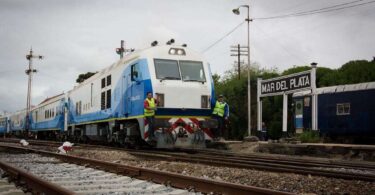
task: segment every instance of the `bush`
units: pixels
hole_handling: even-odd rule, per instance
[[[316,131],[309,130],[305,130],[304,132],[299,135],[298,136],[299,140],[303,143],[316,143],[320,142],[320,137],[318,132]]]

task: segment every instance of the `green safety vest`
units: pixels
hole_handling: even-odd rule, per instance
[[[144,108],[144,116],[148,117],[149,116],[154,116],[155,114],[155,110],[152,110]],[[149,108],[155,108],[155,102],[154,97],[153,99],[152,97],[150,101],[147,97],[146,100],[148,102]]]
[[[217,115],[221,117],[223,117],[224,116],[226,103],[224,102],[222,103],[218,101],[216,101],[215,107],[212,114]]]

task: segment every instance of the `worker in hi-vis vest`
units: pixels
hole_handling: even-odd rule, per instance
[[[147,93],[147,97],[144,101],[144,115],[148,124],[148,136],[149,140],[154,140],[154,132],[155,114],[156,109],[157,111],[156,104],[157,106],[157,102],[153,97],[153,96],[151,92],[149,92]]]
[[[223,95],[219,95],[218,100],[216,101],[214,109],[212,114],[215,119],[217,119],[218,123],[218,128],[213,132],[215,140],[216,139],[220,139],[222,138],[224,125],[225,120],[227,120],[229,116],[229,107],[227,103],[225,102],[224,101],[224,97]]]

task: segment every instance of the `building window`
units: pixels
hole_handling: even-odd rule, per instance
[[[110,108],[111,106],[111,90],[108,90],[107,93],[107,99],[106,104],[106,108]]]
[[[101,110],[104,110],[106,108],[105,103],[106,103],[105,100],[105,96],[106,96],[105,92],[102,92],[101,95]]]
[[[105,78],[102,78],[101,84],[101,88],[104,88],[106,85]]]
[[[339,115],[350,115],[350,103],[340,103],[342,104],[337,104],[336,108],[337,108],[336,114]]]
[[[107,78],[107,86],[111,85],[111,75],[108,75]]]

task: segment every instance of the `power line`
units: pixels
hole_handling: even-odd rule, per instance
[[[216,41],[212,44],[202,51],[202,53],[205,53],[206,52],[221,41],[232,33],[246,22],[247,21],[243,21],[230,31],[227,33],[222,37]]]
[[[357,3],[364,0],[357,0],[355,1],[349,2],[335,5],[321,8],[307,11],[299,12],[294,13],[290,14],[279,15],[275,16],[267,17],[253,18],[253,20],[261,20],[276,19],[290,17],[294,17],[310,15],[328,12],[336,11],[340,10],[345,9],[356,7],[368,4],[373,3],[375,2],[375,0],[367,2],[356,4],[353,3]],[[354,4],[355,5],[350,5],[350,4]],[[344,5],[349,5],[347,6]]]

